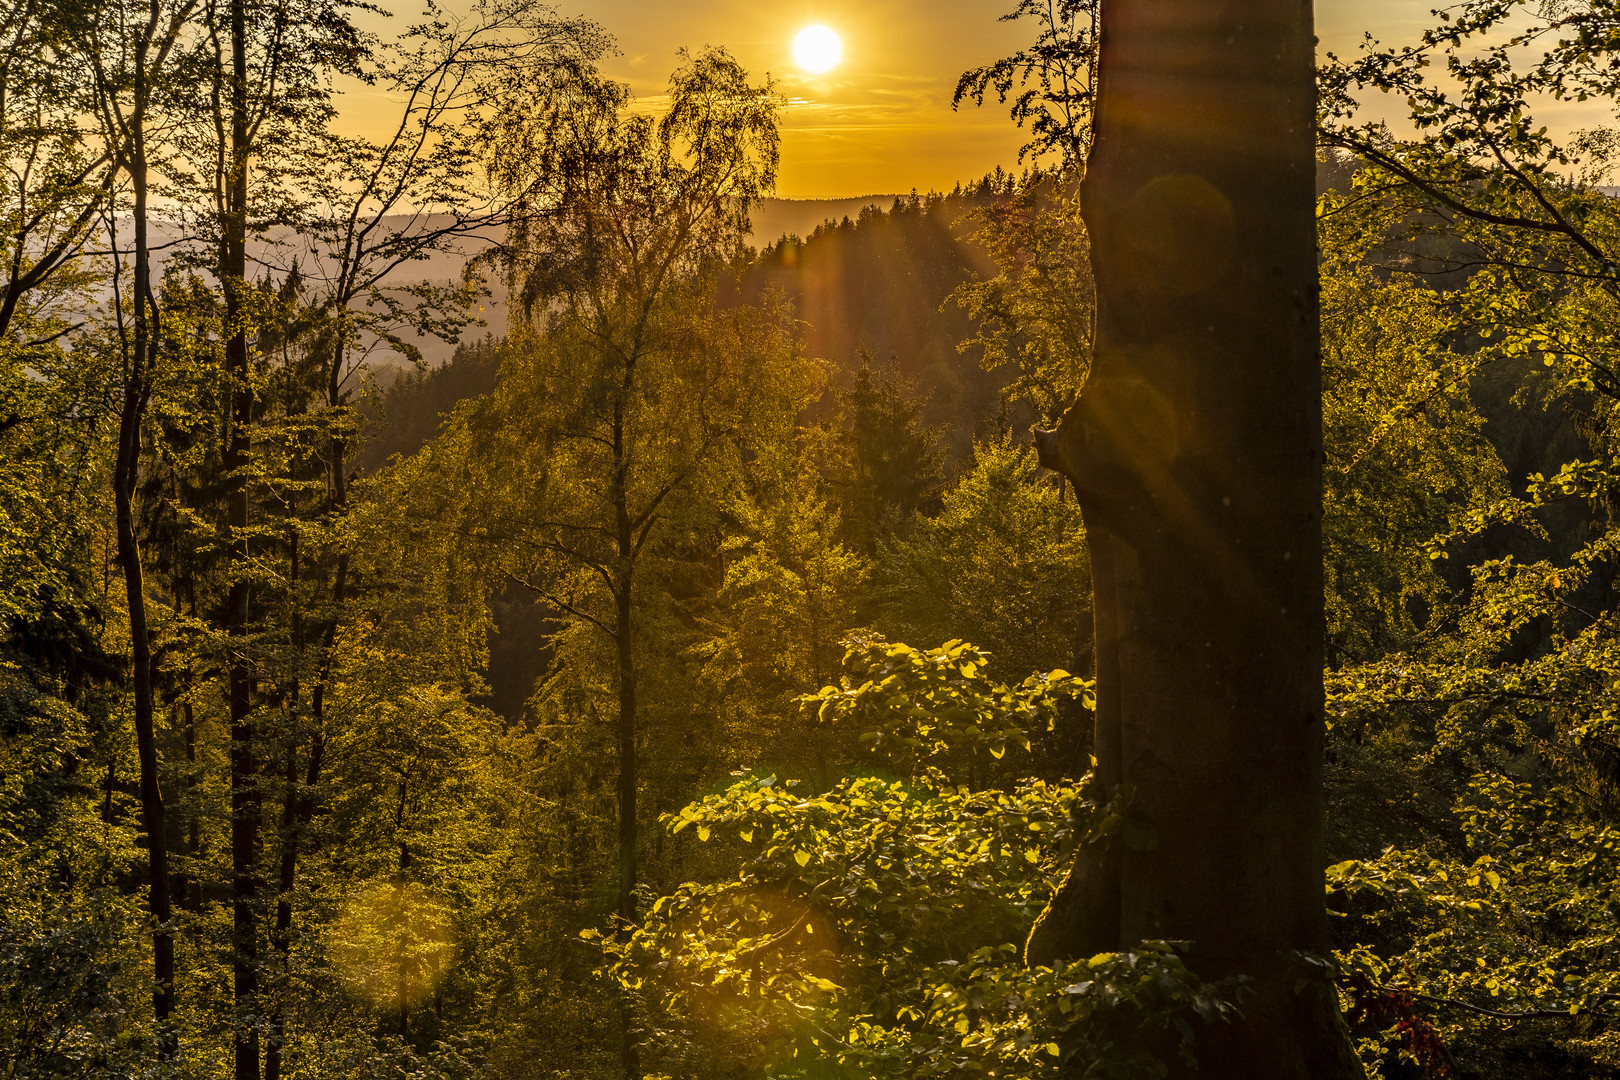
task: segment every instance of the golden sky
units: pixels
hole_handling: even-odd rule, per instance
[[[791,198],[826,198],[941,188],[982,175],[997,164],[1012,165],[1021,140],[1003,110],[950,111],[951,95],[960,72],[1015,51],[1026,32],[997,20],[1002,4],[983,0],[788,0],[782,3],[724,0],[685,3],[642,0],[600,0],[585,10],[618,37],[623,55],[608,62],[609,71],[629,80],[638,97],[660,92],[680,46],[724,45],[755,74],[770,73],[789,102],[784,112],[780,195]],[[843,39],[843,62],[823,76],[802,73],[792,59],[791,42],[800,29],[815,22],[831,27]]]
[[[847,197],[945,188],[981,176],[998,165],[1013,168],[1023,137],[998,104],[952,112],[950,99],[960,72],[1010,54],[1034,34],[1031,27],[997,21],[1015,0],[582,0],[561,0],[560,11],[587,14],[616,36],[621,54],[606,61],[607,72],[628,82],[639,98],[660,95],[680,47],[726,46],[755,76],[770,75],[789,102],[783,116],[782,165],[777,195],[795,199]],[[1436,0],[1318,0],[1317,29],[1323,51],[1354,52],[1364,30],[1389,43],[1409,40],[1428,23]],[[797,31],[816,22],[833,28],[843,40],[843,62],[823,76],[806,74],[794,64],[791,47]],[[345,104],[345,120],[364,129],[365,95],[356,95]]]

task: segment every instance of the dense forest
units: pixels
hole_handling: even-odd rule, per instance
[[[1027,49],[960,77],[957,105],[1007,108],[1030,141],[1014,167],[751,247],[749,210],[775,186],[783,100],[721,48],[679,53],[657,111],[602,72],[613,30],[532,0],[478,0],[379,38],[330,0],[19,0],[0,16],[0,578],[0,1053],[7,1077],[720,1078],[1305,1076],[1578,1078],[1620,1074],[1620,337],[1620,138],[1608,127],[1555,136],[1533,118],[1571,102],[1620,103],[1620,5],[1464,0],[1413,43],[1317,58],[1314,124],[1217,144],[1185,122],[1133,159],[1146,109],[1110,108],[1108,70],[1137,34],[1167,64],[1137,0],[1022,0]],[[1214,431],[1294,438],[1306,454],[1216,476],[1208,513],[1322,543],[1320,562],[1292,541],[1265,573],[1309,593],[1305,617],[1198,645],[1241,661],[1193,663],[1127,619],[1162,602],[1207,620],[1253,584],[1250,562],[1209,584],[1198,551],[1166,570],[1155,544],[1195,514],[1176,486],[1207,466]],[[1122,756],[1140,698],[1224,686],[1242,756],[1209,760],[1190,813],[1153,784],[1175,761]],[[1178,934],[1177,897],[1262,895],[1271,874],[1308,885],[1288,949]],[[1273,799],[1275,669],[1305,663],[1308,765]],[[1290,292],[1294,322],[1269,316],[1248,276],[1293,230],[1317,289]],[[338,134],[345,87],[374,87],[395,111],[380,139]],[[1219,188],[1185,168],[1133,186],[1120,179],[1200,137]],[[1178,329],[1163,310],[1200,323],[1191,356],[1135,344]],[[1253,49],[1310,47],[1298,16]],[[1197,416],[1165,387],[1180,382],[1228,415]],[[511,316],[498,336],[478,316],[498,292]],[[1293,1039],[1318,1070],[1276,1065]],[[459,281],[422,273],[445,258],[467,263]],[[455,348],[442,366],[421,362],[424,339]],[[1309,488],[1290,518],[1284,473]],[[1273,339],[1321,364],[1273,359]]]

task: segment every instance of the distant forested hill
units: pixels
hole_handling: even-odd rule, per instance
[[[828,221],[837,221],[845,217],[857,218],[866,207],[888,208],[899,195],[891,193],[834,199],[802,199],[766,198],[751,208],[749,241],[755,248],[762,248],[787,235],[808,236],[819,226]]]
[[[973,209],[1003,196],[1006,178],[996,175],[953,193],[895,198],[886,210],[868,206],[855,217],[825,222],[804,238],[788,235],[767,246],[741,284],[742,300],[754,303],[772,286],[792,297],[804,326],[806,352],[834,363],[842,386],[860,365],[863,350],[880,370],[892,362],[897,374],[927,396],[922,418],[930,425],[949,425],[949,440],[958,458],[970,453],[973,436],[997,420],[1002,376],[982,371],[979,349],[959,353],[958,345],[973,334],[966,313],[946,300],[970,275],[994,273],[985,252],[967,238],[974,229],[968,216]]]
[[[494,387],[499,369],[498,339],[487,333],[483,338],[457,345],[451,358],[437,366],[420,370],[402,369],[390,379],[379,378],[379,392],[361,405],[367,421],[366,436],[355,462],[360,471],[368,473],[384,465],[392,455],[414,453],[436,434],[443,416],[449,413],[458,401],[487,394]]]
[[[764,248],[786,235],[807,236],[825,222],[858,216],[867,207],[888,208],[898,196],[891,194],[875,194],[843,199],[799,199],[765,198],[752,208],[749,241],[755,248]],[[411,275],[420,280],[440,282],[460,281],[467,259],[483,253],[500,240],[500,230],[482,230],[464,239],[455,250],[436,252],[412,264]],[[491,294],[482,301],[479,312],[487,332],[498,339],[504,336],[509,322],[504,289],[499,281],[491,281]],[[250,253],[255,260],[270,266],[273,256],[287,263],[291,234],[285,231],[268,234],[265,241]],[[408,339],[421,351],[428,366],[437,367],[447,362],[456,347],[429,336],[416,336]],[[375,361],[383,383],[409,367],[405,360],[396,354],[379,349]],[[418,220],[426,227],[436,227],[446,220],[443,215],[429,215]],[[403,215],[383,219],[389,227],[403,227],[407,219]],[[174,238],[164,235],[165,242]]]
[[[735,289],[741,302],[755,302],[772,286],[793,298],[803,325],[806,352],[836,366],[835,385],[847,387],[865,352],[879,372],[890,369],[926,399],[921,418],[930,427],[945,425],[954,457],[970,457],[972,438],[996,423],[1000,413],[999,390],[1006,380],[981,369],[979,351],[958,352],[958,344],[972,335],[966,313],[946,301],[955,288],[974,274],[993,272],[983,251],[969,240],[971,210],[1004,196],[1011,177],[1000,172],[948,193],[839,200],[767,200],[755,213],[756,241],[766,227],[815,223],[817,213],[854,210],[856,216],[824,217],[804,237],[789,231],[766,243]],[[506,325],[502,310],[483,339],[457,347],[452,358],[435,367],[379,380],[384,388],[366,407],[369,434],[358,460],[362,471],[376,469],[395,453],[411,453],[434,435],[441,419],[459,400],[489,392],[498,369],[496,333]]]

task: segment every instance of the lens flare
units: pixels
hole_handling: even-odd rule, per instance
[[[343,982],[355,993],[379,1006],[400,1008],[412,1004],[429,995],[450,964],[455,948],[452,913],[446,904],[419,884],[375,881],[351,894],[333,926],[327,949]]]

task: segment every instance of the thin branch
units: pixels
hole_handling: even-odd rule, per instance
[[[1440,190],[1436,182],[1422,177],[1391,155],[1368,143],[1322,128],[1318,133],[1321,140],[1351,151],[1401,177],[1457,213],[1481,221],[1504,226],[1517,227],[1566,236],[1600,260],[1605,258],[1570,226],[1560,220],[1552,222],[1509,215],[1501,215],[1473,208]]]
[[[1587,1017],[1593,1017],[1605,1020],[1615,1020],[1620,1018],[1613,1015],[1594,1011],[1544,1010],[1504,1011],[1478,1006],[1458,999],[1424,993],[1401,987],[1377,986],[1378,990],[1392,994],[1397,994],[1433,1003],[1453,1006],[1481,1016],[1512,1022],[1534,1019],[1560,1019],[1566,1021]]]

